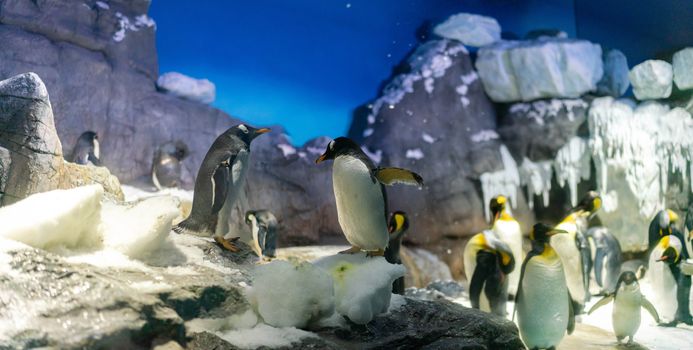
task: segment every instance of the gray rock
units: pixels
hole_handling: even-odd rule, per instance
[[[667,62],[660,60],[648,60],[633,67],[629,73],[629,79],[633,87],[633,93],[638,100],[644,100],[666,98],[670,96],[672,91],[673,75],[672,65]]]
[[[460,13],[449,17],[445,22],[437,25],[434,29],[434,33],[444,38],[457,40],[466,45],[479,47],[487,45],[499,40],[501,36],[501,28],[497,21],[493,18],[474,14],[464,13]]]
[[[612,49],[607,52],[604,57],[604,75],[597,85],[597,93],[603,95],[608,95],[617,98],[623,95],[627,90],[630,85],[629,76],[628,78],[629,69],[626,56],[619,50]]]
[[[676,85],[680,90],[687,90],[693,88],[693,48],[688,47],[675,53],[672,60],[674,78],[673,78]]]

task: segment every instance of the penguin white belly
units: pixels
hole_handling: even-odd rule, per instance
[[[520,276],[520,266],[524,260],[524,256],[522,246],[522,235],[520,227],[517,221],[513,220],[497,220],[493,228],[494,232],[499,236],[499,238],[509,246],[515,260],[515,269],[508,276],[508,294],[516,295],[517,288]]]
[[[230,231],[230,224],[229,220],[233,209],[236,202],[240,196],[245,180],[246,175],[248,168],[249,152],[245,150],[240,150],[231,166],[230,175],[227,191],[227,196],[224,204],[219,213],[217,227],[215,231],[217,235],[224,236]],[[241,238],[244,242],[253,238],[251,237],[241,234]]]
[[[560,259],[547,259],[540,256],[535,256],[527,263],[524,278],[522,282],[522,294],[517,304],[518,327],[522,338],[528,348],[547,348],[558,345],[566,332],[569,318],[569,308],[568,291],[565,284],[565,277]]]
[[[581,256],[576,244],[576,238],[577,226],[573,223],[561,223],[555,228],[567,231],[567,234],[560,234],[552,236],[550,241],[552,246],[561,258],[565,271],[566,283],[573,299],[583,304],[585,300],[585,293],[583,281]]]
[[[357,246],[364,250],[372,251],[386,248],[389,240],[385,214],[385,203],[380,183],[372,177],[366,164],[354,157],[348,156],[340,156],[335,159],[333,169],[333,184],[338,214],[338,221],[347,239],[352,245]]]
[[[641,295],[639,291],[639,288],[631,289],[626,286],[626,288],[621,288],[618,292],[613,304],[612,321],[613,329],[616,336],[620,338],[625,337],[631,337],[635,334],[639,327],[641,322]]]
[[[663,249],[658,245],[653,250],[650,256],[649,263],[649,270],[647,273],[651,286],[652,292],[651,301],[663,322],[669,322],[674,320],[678,304],[677,299],[677,284],[669,267],[666,263],[655,261],[661,256]]]

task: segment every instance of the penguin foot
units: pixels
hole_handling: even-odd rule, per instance
[[[693,317],[692,317],[689,315],[686,316],[677,318],[677,321],[683,323],[684,323],[687,325],[693,325]]]
[[[678,321],[674,320],[673,321],[667,322],[660,322],[658,325],[658,326],[663,327],[676,327],[676,326],[678,323]]]
[[[352,247],[346,250],[338,252],[338,254],[353,254],[357,253],[361,251],[361,248],[356,246],[352,246]]]
[[[368,251],[367,253],[367,257],[373,257],[380,256],[384,256],[384,252],[385,253],[383,249],[379,249],[376,251]]]
[[[235,253],[240,251],[240,249],[237,245],[233,244],[241,237],[235,237],[228,240],[220,236],[215,236],[214,239],[217,244],[224,249]]]

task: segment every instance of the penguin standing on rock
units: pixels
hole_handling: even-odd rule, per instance
[[[91,164],[97,166],[101,166],[100,157],[100,147],[97,133],[93,131],[86,131],[79,136],[74,148],[70,159],[74,163],[84,165]]]
[[[510,248],[515,261],[524,261],[524,255],[522,247],[523,239],[521,229],[519,224],[508,212],[506,208],[507,202],[507,198],[502,195],[492,198],[489,204],[489,209],[493,216],[492,229],[502,241],[506,243]],[[513,296],[516,295],[517,287],[519,280],[519,269],[516,269],[508,275],[508,293]]]
[[[319,163],[333,158],[333,186],[336,202],[339,224],[352,247],[340,253],[347,253],[351,254],[365,250],[369,256],[383,256],[389,241],[389,236],[387,226],[387,203],[384,185],[391,185],[397,183],[402,183],[410,185],[423,186],[423,180],[419,175],[408,170],[397,168],[376,168],[371,160],[354,141],[344,137],[339,137],[329,143],[326,150],[315,162]]]
[[[575,316],[573,310],[573,305],[567,285],[562,261],[550,243],[550,238],[568,232],[539,223],[534,225],[530,235],[532,242],[532,249],[527,255],[521,267],[520,279],[514,314],[518,314],[518,327],[523,341],[528,349],[555,349],[566,333],[571,334],[575,326]]]
[[[223,215],[220,221],[220,213],[224,210],[230,210],[236,200],[235,196],[243,185],[251,143],[257,136],[271,131],[266,128],[257,129],[242,123],[228,129],[216,139],[205,156],[197,175],[191,212],[187,218],[172,229],[178,233],[187,233],[205,236],[215,235],[215,240],[227,250],[238,251],[237,247],[231,242],[223,238],[224,232],[219,228],[228,225]]]
[[[468,241],[463,253],[465,273],[469,283],[468,288],[472,307],[486,312],[490,312],[503,317],[507,314],[506,309],[509,279],[506,277],[515,269],[515,260],[511,249],[493,230],[486,230],[475,235]]]
[[[659,317],[655,308],[641,293],[638,281],[634,272],[630,271],[625,271],[619,276],[614,292],[608,295],[599,301],[589,310],[588,314],[590,314],[600,307],[607,304],[612,301],[614,302],[612,313],[612,326],[619,345],[623,339],[629,337],[627,344],[633,343],[633,338],[639,327],[641,322],[641,314],[640,309],[643,308],[648,311],[657,323],[659,323]]]
[[[152,182],[156,188],[160,190],[165,187],[176,187],[180,186],[181,168],[181,162],[188,156],[189,152],[188,147],[180,140],[175,142],[168,142],[162,145],[154,154],[152,165]]]
[[[400,249],[403,237],[405,234],[409,226],[407,215],[401,211],[395,211],[390,217],[388,227],[388,231],[390,235],[389,242],[384,254],[385,260],[392,264],[402,264],[400,256]],[[400,277],[393,282],[392,292],[396,294],[404,295],[405,286],[404,283],[404,277]]]
[[[571,209],[569,213],[555,228],[568,232],[564,235],[558,235],[551,237],[551,245],[560,257],[562,261],[565,271],[566,281],[574,302],[574,306],[576,313],[582,313],[585,302],[589,300],[589,275],[591,267],[590,248],[585,235],[588,220],[601,206],[601,199],[596,192],[590,191],[583,198],[577,206]]]
[[[245,221],[250,226],[252,234],[252,242],[251,246],[258,256],[257,257],[270,259],[275,258],[276,245],[278,228],[278,222],[275,216],[267,210],[257,210],[255,211],[247,211],[245,215]]]

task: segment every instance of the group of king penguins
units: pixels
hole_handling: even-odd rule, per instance
[[[573,332],[575,325],[575,315],[582,313],[591,296],[590,285],[591,273],[604,297],[591,307],[589,313],[610,302],[614,303],[612,318],[613,329],[619,343],[625,338],[631,343],[640,323],[640,307],[646,309],[661,326],[674,326],[679,322],[693,324],[689,310],[691,276],[682,272],[681,265],[691,254],[682,233],[675,227],[679,217],[671,210],[662,210],[655,217],[649,227],[649,264],[635,271],[621,271],[622,257],[618,240],[603,227],[588,228],[588,222],[601,207],[601,197],[591,190],[570,210],[559,224],[553,227],[540,223],[535,224],[530,232],[531,248],[525,255],[522,242],[523,236],[519,223],[510,215],[506,197],[500,195],[490,199],[489,210],[492,215],[490,227],[470,238],[463,252],[464,267],[472,307],[505,317],[507,300],[512,297],[515,302],[512,319],[517,315],[517,322],[521,337],[529,349],[554,349],[565,335]],[[647,300],[641,293],[638,280],[646,274],[650,278],[654,303]],[[689,242],[693,237],[693,210],[689,209],[685,225]]]

